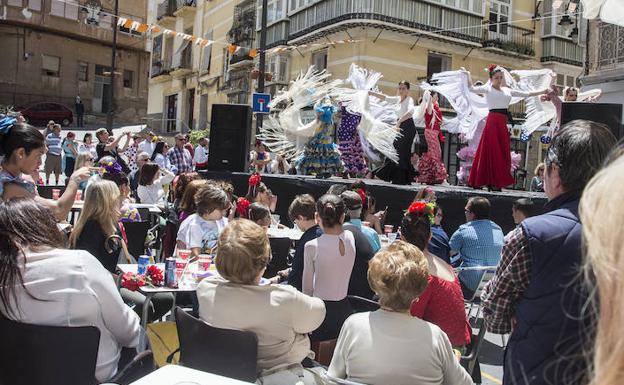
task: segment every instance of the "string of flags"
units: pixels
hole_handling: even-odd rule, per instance
[[[162,33],[166,35],[178,37],[191,42],[198,46],[205,47],[212,45],[216,41],[165,28],[157,25],[152,25],[123,17],[118,17],[117,25],[124,28],[141,33]],[[340,44],[346,44],[359,42],[360,40],[347,39],[345,40],[338,40],[334,41],[330,40],[322,43],[311,43],[299,45],[280,46],[267,50],[268,53],[278,53],[291,50],[310,47]],[[227,48],[228,52],[232,55],[243,52],[247,54],[249,57],[254,58],[258,55],[259,51],[257,48],[244,47],[228,43]]]

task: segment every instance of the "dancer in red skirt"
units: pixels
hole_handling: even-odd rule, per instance
[[[499,191],[504,187],[512,185],[515,181],[511,173],[510,135],[507,126],[509,112],[508,109],[513,97],[526,97],[540,95],[546,93],[547,89],[531,92],[508,88],[505,81],[504,68],[491,64],[488,68],[490,81],[482,86],[474,86],[469,73],[462,66],[461,70],[467,74],[469,91],[473,93],[485,95],[489,111],[483,133],[471,168],[468,185],[474,188],[486,186],[491,190]]]

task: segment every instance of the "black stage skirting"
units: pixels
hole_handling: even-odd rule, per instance
[[[531,198],[535,203],[537,215],[543,212],[543,207],[547,200],[544,194],[512,190],[504,190],[500,192],[488,192],[484,190],[476,190],[461,186],[440,185],[430,187],[436,192],[438,203],[444,210],[443,226],[449,236],[465,221],[464,208],[468,197],[483,196],[490,200],[492,207],[491,217],[494,222],[500,225],[505,233],[512,230],[514,226],[512,215],[512,203],[519,198]],[[356,179],[344,179],[340,178],[320,179],[308,176],[277,175],[263,174],[262,180],[278,197],[276,213],[280,215],[283,224],[290,224],[287,214],[288,208],[295,195],[308,193],[318,198],[326,192],[332,184],[352,184]],[[365,180],[367,187],[368,193],[375,197],[377,203],[376,210],[382,210],[388,205],[388,212],[386,223],[395,225],[399,224],[405,210],[413,200],[416,194],[425,185],[400,186],[377,180]],[[246,194],[249,174],[245,173],[211,172],[201,172],[205,178],[232,181],[237,195],[242,196]]]

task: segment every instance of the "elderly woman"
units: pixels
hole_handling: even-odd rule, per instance
[[[422,252],[412,245],[402,241],[397,241],[379,253],[370,261],[368,277],[371,288],[378,294],[381,309],[374,312],[357,313],[348,318],[341,331],[328,372],[329,376],[372,385],[425,385],[444,384],[465,385],[472,384],[471,378],[455,357],[449,339],[440,328],[428,322],[410,316],[410,307],[426,289],[428,274],[428,264]]]
[[[317,328],[322,322],[325,316],[325,308],[322,300],[304,295],[291,286],[283,285],[260,285],[261,278],[271,257],[269,242],[264,229],[251,221],[244,219],[236,219],[225,228],[219,237],[216,264],[217,271],[222,278],[206,278],[198,285],[197,292],[200,318],[215,327],[252,331],[258,336],[258,367],[261,371],[260,376],[264,384],[293,384],[300,380],[304,384],[315,384],[314,376],[301,365],[302,361],[310,362],[312,356],[308,334]],[[271,372],[283,374],[282,381],[275,381]]]

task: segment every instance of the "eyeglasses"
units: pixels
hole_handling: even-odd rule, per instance
[[[466,208],[465,210],[464,208],[464,212],[467,214],[471,212],[471,210]]]

